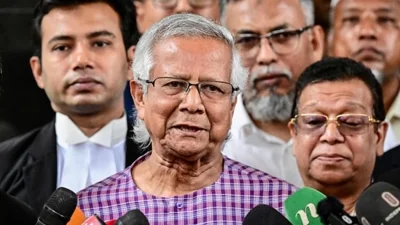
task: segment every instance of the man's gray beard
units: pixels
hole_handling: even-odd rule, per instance
[[[258,97],[255,96],[248,101],[246,101],[246,95],[247,94],[243,93],[245,102],[245,106],[248,112],[254,120],[265,122],[271,122],[275,121],[280,122],[288,122],[290,119],[291,110],[293,105],[294,91],[292,91],[285,95],[280,95],[276,94],[273,90],[270,90],[270,94],[268,96]]]

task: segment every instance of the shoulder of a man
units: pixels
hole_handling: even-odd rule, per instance
[[[26,133],[5,141],[0,143],[0,188],[6,191],[7,187],[6,188],[7,184],[10,185],[9,181],[17,179],[12,177],[17,174],[21,174],[22,169],[32,160],[29,156],[27,151],[37,139],[41,132],[47,132],[50,126],[55,125],[51,123],[41,127],[33,130]],[[44,135],[51,136],[48,134],[41,134]],[[49,141],[48,140],[43,141]]]

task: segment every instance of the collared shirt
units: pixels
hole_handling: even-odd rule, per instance
[[[297,167],[296,160],[292,152],[292,139],[287,142],[279,138],[265,132],[256,127],[247,112],[243,102],[242,95],[239,95],[235,109],[231,129],[231,139],[224,145],[223,154],[235,160],[267,173],[271,175],[286,181],[298,187],[302,187],[303,183]]]
[[[92,184],[96,183],[118,172],[122,171],[125,167],[125,148],[127,129],[126,115],[119,119],[115,119],[102,128],[91,137],[87,137],[76,125],[69,117],[57,112],[55,125],[57,140],[57,187],[64,187],[77,192]]]
[[[392,105],[388,111],[386,116],[386,120],[389,121],[396,136],[397,140],[400,140],[400,91]]]
[[[141,210],[152,225],[162,225],[166,224],[177,225],[204,224],[227,224],[232,225],[236,224],[241,225],[244,217],[251,209],[260,204],[267,204],[283,213],[283,202],[289,195],[295,191],[295,187],[283,181],[262,172],[249,167],[225,157],[223,161],[223,170],[218,180],[208,186],[189,194],[172,197],[159,197],[147,194],[137,187],[132,178],[131,173],[132,168],[141,163],[150,156],[150,152],[140,158],[124,171],[110,177],[78,193],[78,204],[80,209],[82,209],[86,216],[97,214],[105,221],[116,219],[120,217],[130,210],[137,209]]]

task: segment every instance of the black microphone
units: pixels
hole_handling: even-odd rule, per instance
[[[255,207],[249,211],[249,212],[245,217],[243,221],[243,225],[291,225],[291,224],[286,218],[273,208],[267,205],[261,204]]]
[[[126,214],[121,217],[116,221],[115,225],[149,225],[149,222],[147,218],[140,210],[136,209],[134,210],[128,211]]]
[[[365,190],[361,195],[358,200],[356,204],[356,212],[358,220],[364,225],[373,225],[377,224],[394,225],[400,225],[400,190],[394,186],[390,184],[383,182],[379,182],[372,185]]]
[[[35,224],[37,220],[37,216],[32,208],[15,198],[9,195],[5,191],[0,190],[0,225],[12,225],[16,224],[21,225],[31,225]]]
[[[353,217],[344,211],[344,206],[340,201],[333,197],[328,196],[328,197],[320,201],[317,206],[317,212],[320,217],[322,223],[326,225],[359,225],[359,223],[356,217]]]
[[[50,197],[45,204],[42,210],[36,223],[36,225],[66,225],[69,221],[71,217],[75,210],[77,203],[77,198],[76,194],[72,191],[66,188],[60,187],[54,191]]]

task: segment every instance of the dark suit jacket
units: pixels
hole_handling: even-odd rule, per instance
[[[57,170],[57,148],[55,128],[55,120],[40,128],[36,129],[32,131],[4,142],[0,143],[0,188],[9,194],[27,203],[39,214],[43,206],[56,188]],[[139,148],[132,138],[132,132],[128,132],[126,142],[126,166],[128,166],[141,155],[145,152]]]
[[[386,152],[380,157],[378,157],[375,166],[373,174],[374,179],[377,179],[384,174],[394,169],[399,168],[400,168],[400,145],[399,145],[394,148],[391,149]]]

